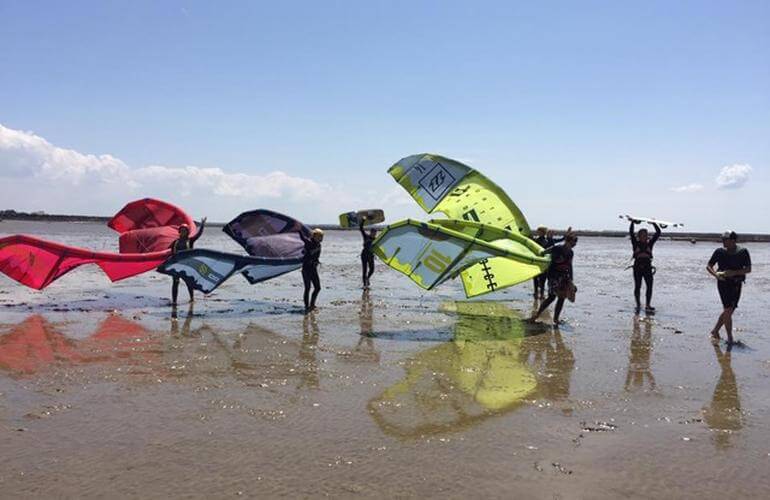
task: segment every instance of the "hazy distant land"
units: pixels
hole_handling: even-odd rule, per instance
[[[107,223],[112,217],[65,214],[49,214],[43,211],[29,212],[23,212],[10,209],[0,211],[0,220],[13,220],[47,222],[94,222]],[[690,232],[678,230],[664,232],[663,238],[673,240],[716,241],[721,240],[721,232]],[[627,230],[601,230],[579,229],[575,231],[579,236],[599,237],[627,237]],[[740,240],[746,242],[770,242],[770,234],[752,233],[740,233]],[[357,230],[344,228],[337,224],[308,224],[309,226],[316,227],[326,230]],[[213,227],[222,227],[226,223],[216,222],[208,222],[207,225]],[[0,233],[3,230],[0,225]]]

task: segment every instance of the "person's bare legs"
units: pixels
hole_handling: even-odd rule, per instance
[[[560,321],[559,318],[565,301],[565,297],[559,297],[556,303],[554,314],[553,323],[556,326],[558,326]]]
[[[714,327],[710,333],[712,338],[716,340],[720,339],[719,331],[723,325],[724,323],[724,310],[719,316],[716,323]]]
[[[733,342],[732,327],[732,315],[735,309],[733,308],[726,308],[723,313],[723,319],[724,325],[727,335],[727,339],[728,345],[732,345],[734,341]]]
[[[549,295],[542,303],[537,311],[530,319],[530,321],[535,321],[550,305],[557,297],[554,295]]]

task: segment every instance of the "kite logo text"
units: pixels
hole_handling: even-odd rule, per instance
[[[435,200],[440,200],[449,189],[455,184],[456,180],[440,163],[436,163],[432,169],[424,176],[419,181],[420,186]]]

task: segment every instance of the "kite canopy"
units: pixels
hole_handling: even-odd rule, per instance
[[[233,275],[240,272],[252,285],[298,269],[302,264],[302,257],[288,258],[263,258],[251,256],[246,256],[204,249],[194,249],[189,251],[179,252],[171,257],[158,268],[158,272],[181,278],[192,284],[195,289],[207,294],[213,291]]]
[[[240,214],[223,228],[224,232],[230,236],[244,248],[249,255],[261,257],[295,258],[303,256],[304,244],[297,233],[301,230],[306,236],[310,236],[310,229],[300,222],[286,215],[263,209],[259,209]]]
[[[197,230],[193,219],[178,207],[162,201],[148,198],[129,203],[109,221],[108,226],[119,233],[119,253],[101,252],[65,245],[25,235],[17,235],[0,238],[0,271],[22,284],[39,290],[44,288],[68,272],[84,264],[97,264],[113,282],[157,268],[171,253],[170,245],[178,236],[178,225],[187,224],[191,229],[191,237]]]
[[[210,293],[236,273],[241,273],[252,285],[301,268],[305,245],[297,232],[310,235],[310,229],[297,220],[282,214],[262,209],[241,213],[222,229],[248,252],[248,256],[203,249],[196,249],[177,253],[161,265],[157,270],[161,273],[181,278],[192,284],[194,288],[204,293]]]
[[[541,273],[549,264],[548,258],[537,256],[541,247],[519,234],[479,223],[460,220],[433,220],[427,223],[408,220],[389,225],[377,239],[373,250],[385,263],[408,276],[422,288],[431,289],[447,280],[456,276],[479,261],[498,258],[513,262],[521,280],[529,279]],[[466,289],[483,293],[493,287],[496,277],[488,271],[480,275],[471,274]]]
[[[460,219],[478,222],[520,233],[526,236],[530,236],[530,228],[523,214],[505,192],[493,182],[479,172],[457,161],[437,155],[425,154],[418,154],[403,158],[390,168],[389,173],[427,213],[441,212],[451,219]]]
[[[414,253],[413,247],[425,248],[425,240],[416,241],[413,229],[400,231],[387,237],[385,231],[375,243],[375,253],[391,266],[408,275],[421,286],[428,289],[460,273],[467,297],[474,297],[518,284],[542,273],[547,269],[551,258],[541,256],[542,248],[529,239],[530,228],[523,214],[503,190],[479,172],[457,161],[437,155],[419,154],[404,158],[390,168],[389,172],[400,185],[404,187],[420,206],[429,213],[440,212],[448,216],[449,220],[434,220],[429,224],[440,227],[439,233],[449,236],[454,246],[449,253],[444,253],[431,242],[431,252],[420,254]],[[427,277],[431,267],[442,267],[441,276]],[[381,248],[388,238],[400,240],[389,242],[390,249]],[[408,266],[404,265],[409,258],[413,259]],[[444,247],[452,247],[447,243],[440,243]],[[443,265],[451,268],[443,272]],[[394,252],[402,254],[399,258]]]

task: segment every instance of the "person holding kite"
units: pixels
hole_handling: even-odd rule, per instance
[[[170,245],[172,256],[182,251],[191,250],[196,242],[203,233],[207,219],[205,216],[201,221],[199,229],[194,237],[190,238],[190,227],[186,224],[181,224],[178,228],[179,238]],[[172,306],[177,306],[178,291],[180,278],[177,276],[172,277]],[[185,280],[191,304],[194,300],[194,289],[191,281]]]
[[[571,232],[571,227],[566,234],[563,243],[545,249],[543,253],[551,255],[551,262],[546,273],[548,282],[548,296],[534,315],[529,320],[534,322],[555,300],[556,304],[553,320],[554,327],[559,327],[561,312],[566,298],[574,302],[577,289],[573,282],[573,249],[578,240],[577,236]]]

